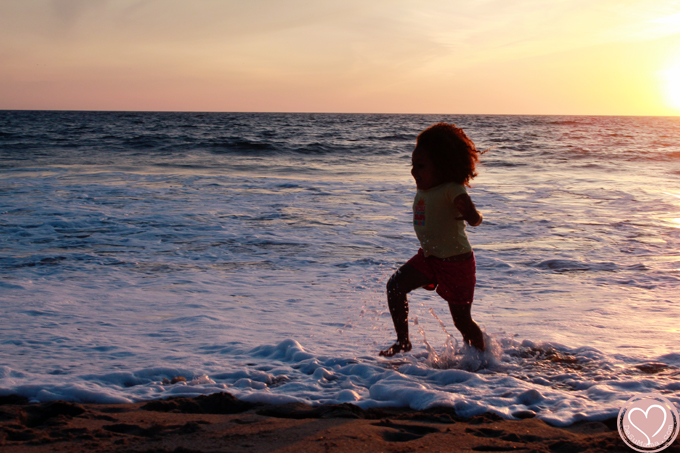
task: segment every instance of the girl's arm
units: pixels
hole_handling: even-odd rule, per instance
[[[457,220],[465,220],[469,225],[473,226],[477,226],[481,224],[483,219],[482,215],[476,208],[469,195],[467,194],[460,194],[455,198],[454,203],[455,206],[462,216]]]

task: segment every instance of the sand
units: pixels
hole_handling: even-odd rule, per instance
[[[440,452],[490,452],[509,451],[565,453],[586,452],[631,452],[620,438],[613,420],[575,424],[567,428],[553,427],[537,419],[505,420],[493,414],[486,414],[466,419],[458,418],[452,409],[443,407],[422,411],[395,408],[364,410],[349,404],[315,407],[297,403],[279,406],[252,404],[240,401],[226,392],[193,398],[175,398],[130,404],[81,404],[59,401],[30,405],[25,398],[14,396],[0,397],[0,452],[69,452],[84,451],[113,452],[287,452],[412,452],[417,451]],[[680,453],[677,441],[666,452]]]

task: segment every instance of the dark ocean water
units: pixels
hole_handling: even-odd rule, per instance
[[[507,155],[540,158],[550,161],[586,160],[590,157],[602,158],[598,165],[606,165],[606,161],[631,162],[641,160],[673,161],[678,158],[677,139],[680,128],[680,119],[673,117],[613,117],[434,115],[223,113],[74,112],[32,111],[0,111],[0,142],[3,167],[10,168],[24,165],[115,165],[127,160],[131,164],[168,166],[179,165],[219,165],[225,156],[288,156],[335,159],[347,162],[391,156],[403,157],[403,153],[412,150],[415,135],[429,125],[439,121],[452,122],[462,126],[485,147],[495,148],[487,165],[517,165],[501,159]]]
[[[635,392],[655,390],[678,402],[680,288],[680,118],[624,117],[223,113],[77,112],[0,111],[0,316],[0,394],[19,393],[35,400],[121,401],[226,390],[252,401],[354,402],[365,407],[453,405],[464,415],[490,410],[509,418],[520,409],[556,423],[609,417]],[[486,153],[470,194],[484,215],[483,226],[467,229],[477,257],[478,282],[473,313],[494,346],[484,365],[454,344],[458,337],[445,305],[430,293],[415,292],[410,300],[414,351],[393,367],[377,360],[376,352],[394,339],[383,287],[391,272],[418,250],[409,212],[415,189],[408,170],[416,134],[437,121],[456,122]],[[181,374],[193,378],[193,385],[168,388],[158,382]]]

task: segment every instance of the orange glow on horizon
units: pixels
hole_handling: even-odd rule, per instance
[[[674,61],[671,52],[680,50],[680,4],[670,0],[621,0],[538,2],[531,0],[473,2],[433,0],[415,3],[399,0],[349,1],[309,0],[242,2],[167,0],[163,2],[105,2],[34,0],[27,2],[0,2],[0,109],[131,110],[393,113],[633,115],[680,115],[680,53]]]

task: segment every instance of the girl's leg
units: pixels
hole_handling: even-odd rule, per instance
[[[390,357],[399,352],[407,352],[411,350],[411,344],[409,339],[408,324],[408,307],[407,294],[411,291],[420,287],[430,284],[430,280],[414,267],[408,264],[404,264],[401,268],[394,273],[387,284],[387,292],[388,304],[397,336],[397,342],[389,348],[379,353],[382,356]]]
[[[483,352],[485,351],[485,346],[482,331],[471,317],[471,304],[462,305],[449,303],[450,308],[455,326],[462,334],[464,342]]]

